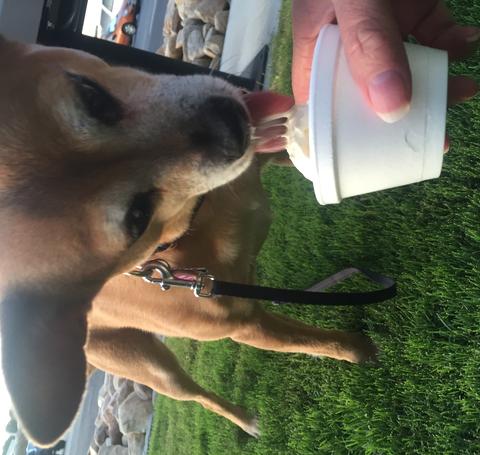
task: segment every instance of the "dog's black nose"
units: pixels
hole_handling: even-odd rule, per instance
[[[220,96],[211,96],[202,105],[200,111],[201,118],[199,124],[200,128],[192,135],[192,141],[197,142],[202,142],[208,147],[214,147],[228,159],[233,161],[243,156],[249,145],[250,141],[249,121],[247,113],[244,107],[239,102],[232,98]]]

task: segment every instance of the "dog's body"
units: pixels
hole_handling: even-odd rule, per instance
[[[29,437],[41,444],[52,443],[67,429],[78,407],[85,386],[86,364],[135,380],[177,400],[193,400],[227,418],[251,434],[257,435],[256,420],[242,409],[197,386],[179,366],[174,356],[153,334],[208,340],[227,338],[263,349],[327,356],[355,362],[369,358],[376,351],[366,336],[318,329],[265,311],[258,302],[233,298],[196,298],[189,290],[173,289],[166,292],[137,278],[123,274],[149,258],[159,244],[176,243],[176,247],[155,254],[176,267],[205,267],[219,279],[247,283],[254,280],[255,258],[267,234],[270,216],[266,197],[260,183],[260,166],[248,144],[249,128],[242,98],[238,91],[216,78],[155,76],[124,68],[112,68],[96,58],[79,52],[23,46],[0,40],[0,57],[10,65],[0,76],[0,193],[2,256],[0,263],[2,304],[2,346],[5,377],[20,420]],[[195,213],[200,195],[206,195],[200,209]]]

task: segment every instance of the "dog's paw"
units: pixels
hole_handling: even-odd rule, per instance
[[[352,338],[352,342],[353,348],[351,352],[351,358],[346,359],[353,363],[363,363],[367,362],[376,363],[378,362],[378,355],[379,351],[377,347],[371,339],[367,336],[363,334],[359,333],[351,334]]]
[[[242,427],[244,431],[255,438],[257,438],[260,436],[259,421],[257,416],[256,415],[252,417],[251,416],[250,420],[247,425],[246,425]]]

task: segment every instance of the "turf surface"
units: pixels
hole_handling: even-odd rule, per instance
[[[381,348],[380,365],[360,366],[302,356],[263,352],[227,341],[201,344],[180,340],[169,340],[169,344],[185,367],[201,385],[259,414],[262,436],[257,440],[250,438],[225,420],[189,403],[178,403],[162,397],[157,400],[150,454],[197,455],[272,454],[479,454],[480,449],[480,103],[479,98],[450,110],[448,126],[452,144],[441,179],[345,201],[337,206],[321,207],[315,202],[311,186],[294,169],[271,168],[265,173],[264,182],[270,194],[275,216],[270,235],[258,261],[260,282],[272,285],[302,288],[352,263],[395,276],[399,284],[399,297],[387,306],[375,306],[362,309],[274,308],[304,320],[324,327],[366,330]],[[289,92],[291,35],[287,1],[275,48],[274,87],[280,91]],[[457,0],[448,2],[458,19],[473,25],[480,24],[480,1]],[[479,75],[478,53],[469,61],[452,65],[452,73]]]

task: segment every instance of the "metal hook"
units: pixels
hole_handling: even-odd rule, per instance
[[[168,290],[172,287],[181,287],[191,289],[196,297],[211,297],[213,294],[213,283],[215,279],[213,275],[209,274],[207,270],[203,268],[176,269],[172,269],[168,263],[160,258],[147,262],[141,265],[138,270],[132,271],[126,274],[133,276],[138,277],[149,283],[158,285],[164,291]],[[160,274],[160,277],[153,276],[156,272]],[[181,275],[188,275],[188,278],[181,277]],[[209,289],[206,289],[208,283],[210,284]]]

